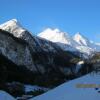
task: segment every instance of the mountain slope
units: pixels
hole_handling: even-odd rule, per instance
[[[100,81],[100,75],[95,75],[93,76],[89,74],[85,76],[71,81],[63,84],[52,90],[48,92],[36,97],[30,100],[98,100],[100,99],[100,95],[99,90],[94,89],[96,88],[95,84],[96,85],[98,86]],[[92,84],[92,87],[94,83],[94,88],[78,88],[78,86],[77,88],[78,84],[82,84],[86,86],[87,83],[88,85],[88,87]]]
[[[40,37],[46,39],[55,43],[57,43],[58,47],[59,46],[64,50],[74,52],[79,52],[83,53],[83,57],[84,55],[84,54],[88,56],[89,55],[90,55],[95,52],[99,52],[100,50],[100,45],[99,45],[95,43],[90,41],[85,37],[78,32],[79,33],[76,33],[74,37],[69,36],[69,34],[64,32],[62,32],[58,29],[51,29],[49,28],[45,30],[38,35]],[[30,38],[31,40],[31,42],[29,43],[33,42],[32,39],[31,39],[31,35],[27,37],[27,32],[26,32],[27,30],[23,28],[19,22],[15,19],[13,19],[5,23],[0,25],[0,29],[6,30],[7,31],[11,33],[13,33],[14,36],[20,38],[22,38],[28,41],[29,42]],[[38,42],[40,41],[36,38],[34,39]],[[40,42],[39,44],[41,44]]]
[[[73,38],[76,42],[80,44],[80,47],[77,48],[81,50],[81,46],[84,52],[85,51],[84,48],[87,48],[87,52],[89,53],[89,51],[91,55],[91,52],[96,52],[100,51],[100,45],[97,45],[99,44],[92,42],[94,41],[91,41],[82,35],[81,35],[79,32],[75,34]]]
[[[85,39],[84,39],[79,35],[77,34],[75,35],[75,39],[74,39],[70,36],[68,35],[70,34],[62,32],[58,29],[53,29],[55,30],[51,29],[47,29],[45,30],[38,35],[38,36],[46,39],[56,43],[61,47],[62,47],[62,49],[69,51],[80,52],[88,54],[91,53],[89,52],[93,50],[92,49],[88,47],[87,46],[79,43],[77,36],[78,38],[79,36],[80,41],[82,39],[82,43],[83,41],[84,43],[85,44],[86,40],[85,42]],[[80,39],[80,37],[82,38]],[[88,49],[88,53],[87,51]]]
[[[34,82],[32,81],[35,85],[36,84],[48,86],[52,86],[53,87],[58,85],[62,83],[66,80],[69,80],[74,78],[78,75],[73,75],[72,70],[76,69],[76,65],[81,59],[77,56],[70,52],[65,51],[58,46],[58,45],[54,43],[38,37],[36,36],[32,36],[32,34],[26,30],[21,27],[18,22],[19,21],[17,21],[13,20],[9,21],[3,25],[2,26],[2,30],[0,30],[0,53],[4,56],[4,60],[2,66],[3,67],[5,59],[6,57],[7,59],[6,64],[7,70],[9,66],[8,65],[9,59],[10,61],[10,63],[16,67],[21,68],[20,74],[25,72],[21,71],[23,70],[29,72],[31,71],[33,73],[32,76],[34,77],[29,77],[29,80],[34,80]],[[68,76],[71,75],[70,79],[65,78]],[[19,71],[16,68],[14,69],[17,73]],[[21,33],[20,29],[24,30]],[[27,79],[25,79],[23,80],[27,82]],[[5,25],[7,28],[6,27],[4,28]],[[8,29],[9,26],[9,31]],[[16,27],[18,28],[13,28]],[[5,30],[7,31],[2,31]],[[13,78],[14,81],[14,76]],[[14,74],[16,73],[12,73]],[[19,74],[15,74],[17,75]],[[13,76],[15,75],[11,75]],[[1,57],[2,59],[2,56]],[[12,64],[13,63],[15,64]]]
[[[17,100],[9,94],[4,91],[1,91],[0,89],[0,100]]]
[[[43,32],[38,35],[39,36],[49,40],[49,39],[53,41],[54,42],[58,42],[71,45],[75,45],[76,44],[72,41],[71,40],[70,36],[66,33],[62,32],[58,29],[51,29],[49,28],[47,29]]]
[[[49,28],[45,30],[38,35],[38,36],[51,41],[56,43],[63,49],[69,51],[79,52],[83,53],[83,57],[84,56],[88,55],[86,56],[93,54],[95,52],[96,52],[100,51],[100,45],[95,44],[97,43],[92,42],[78,32],[79,33],[76,33],[74,37],[69,36],[69,34],[64,32],[62,32],[58,29],[51,29]]]
[[[62,49],[72,51],[77,51],[77,49],[73,48],[78,45],[67,33],[62,32],[58,29],[51,29],[49,28],[45,30],[38,35],[38,36],[51,41],[58,44]]]
[[[75,34],[73,38],[76,42],[82,46],[89,46],[90,45],[90,41],[85,37],[78,32],[78,33]]]
[[[3,24],[0,25],[0,29],[7,31],[11,33],[15,32],[14,33],[16,34],[14,34],[16,37],[20,37],[21,35],[25,30],[17,20],[18,19],[11,19],[13,20],[8,21]],[[12,27],[12,28],[11,29],[11,27]]]

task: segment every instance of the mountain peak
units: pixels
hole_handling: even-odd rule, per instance
[[[75,35],[81,36],[83,35],[79,32],[78,31]]]
[[[15,25],[22,27],[21,26],[17,19],[12,19],[0,25],[0,28],[4,28],[10,26],[8,27],[12,26],[16,26]]]
[[[76,46],[77,46],[77,42],[75,42],[71,36],[67,33],[59,30],[60,29],[53,29],[49,28],[45,30],[38,35],[38,36],[48,40],[56,43],[62,48],[65,50],[75,51],[77,50],[73,47]]]
[[[77,32],[74,36],[74,37],[81,38],[86,38],[79,32]]]
[[[17,23],[19,21],[16,19],[12,19],[8,21],[11,22],[11,21]]]
[[[15,36],[17,37],[21,36],[22,32],[25,31],[25,30],[18,21],[17,19],[12,19],[8,21],[3,24],[0,25],[0,29],[7,31],[11,33]]]
[[[90,41],[79,32],[77,32],[74,36],[73,38],[77,43],[81,45],[88,46],[88,42]]]
[[[58,29],[57,28],[55,29],[47,28],[47,29],[40,33],[38,36],[46,39],[54,42],[58,42],[65,43],[66,41],[66,37],[69,38],[68,34],[64,32],[62,32]]]

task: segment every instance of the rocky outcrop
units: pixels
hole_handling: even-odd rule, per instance
[[[33,63],[32,56],[30,52],[29,47],[28,47],[26,42],[24,40],[16,38],[12,35],[7,32],[5,32],[1,30],[0,31],[0,54],[1,54],[5,56],[14,63],[20,66],[28,66],[30,70],[32,70],[36,71],[36,70]]]

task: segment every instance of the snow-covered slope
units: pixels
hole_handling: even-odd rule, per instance
[[[82,35],[78,32],[79,33],[76,33],[74,37],[71,37],[68,33],[62,32],[58,29],[51,29],[49,28],[45,30],[38,35],[40,37],[44,38],[53,42],[56,42],[61,47],[65,50],[74,51],[78,51],[85,54],[90,55],[95,52],[100,51],[100,45],[95,44],[97,43],[92,42],[88,39]]]
[[[100,45],[97,44],[92,41],[91,41],[87,38],[83,36],[83,35],[78,32],[78,33],[75,34],[73,38],[78,44],[79,44],[81,45],[76,48],[83,52],[87,52],[89,54],[93,53],[91,52],[96,52],[100,51]]]
[[[14,33],[12,32],[16,33],[14,34],[16,37],[20,37],[25,30],[16,19],[11,19],[13,20],[8,21],[5,23],[0,25],[0,29],[2,29],[9,32]]]
[[[49,28],[39,34],[38,36],[39,36],[52,41],[54,42],[58,42],[71,45],[76,45],[71,39],[69,35],[66,33],[62,32],[58,29],[51,29]]]
[[[9,94],[4,91],[0,90],[0,100],[17,100],[14,98]]]
[[[100,75],[94,75],[94,76],[89,74],[85,76],[71,81],[61,85],[54,89],[46,93],[36,97],[30,100],[99,100],[100,98],[100,89],[96,88],[97,87],[95,86],[100,87]],[[87,88],[80,88],[82,87],[86,87],[87,85]],[[81,84],[83,85],[80,85]]]
[[[85,37],[78,32],[78,33],[75,34],[73,38],[76,42],[82,46],[89,46],[90,45],[90,41]]]
[[[77,33],[74,37],[74,38],[68,35],[70,34],[63,32],[62,32],[58,29],[51,29],[49,28],[45,30],[38,35],[40,37],[44,38],[53,42],[57,42],[55,43],[59,44],[60,48],[61,47],[65,50],[73,51],[77,51],[88,54],[88,55],[92,52],[95,50],[93,49],[89,47],[88,48],[88,43],[89,43],[88,39],[84,38],[81,34],[80,36],[80,33]]]
[[[68,34],[69,33],[62,32],[58,29],[53,29],[47,28],[47,29],[40,33],[38,36],[51,41],[56,43],[65,50],[76,51],[78,50],[75,48],[74,47],[78,46],[78,43],[73,40]]]

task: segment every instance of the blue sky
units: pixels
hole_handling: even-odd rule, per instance
[[[22,25],[35,34],[40,32],[43,30],[48,27],[54,28],[58,28],[63,31],[65,31],[71,34],[72,35],[76,33],[76,32],[80,32],[85,36],[92,40],[97,41],[95,42],[100,42],[100,0],[0,0],[0,23],[2,23],[8,20],[15,18],[19,20]]]

